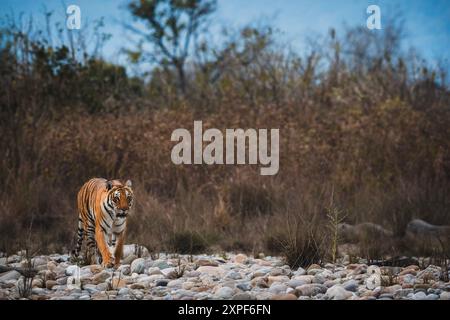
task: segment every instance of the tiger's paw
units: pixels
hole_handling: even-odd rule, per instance
[[[114,259],[110,259],[107,261],[102,262],[102,267],[107,268],[109,269],[114,267],[115,266]]]

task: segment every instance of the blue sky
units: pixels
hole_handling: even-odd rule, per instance
[[[431,61],[437,58],[443,59],[449,57],[450,47],[450,0],[387,0],[381,1],[367,0],[220,0],[218,10],[213,19],[214,24],[238,27],[253,21],[263,20],[268,21],[284,33],[284,40],[301,50],[306,38],[327,32],[331,27],[340,30],[344,22],[349,26],[365,25],[367,16],[366,9],[369,4],[380,5],[383,24],[383,18],[401,12],[404,19],[407,37],[405,43],[406,47],[414,46],[426,58]],[[90,21],[103,17],[106,25],[105,31],[112,34],[112,38],[105,47],[104,54],[107,58],[115,62],[123,62],[118,53],[127,43],[126,34],[118,21],[126,20],[129,16],[124,8],[128,0],[0,0],[0,16],[10,12],[40,15],[43,11],[44,6],[54,12],[55,19],[64,19],[66,6],[73,4],[80,6],[82,15],[82,22]]]

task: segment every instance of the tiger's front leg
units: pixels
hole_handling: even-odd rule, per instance
[[[103,267],[110,268],[114,266],[114,260],[110,252],[109,247],[106,241],[106,236],[100,226],[101,225],[97,225],[95,231],[95,237],[98,249],[102,258],[102,265]]]
[[[123,249],[125,238],[125,230],[120,234],[118,236],[118,241],[116,245],[114,256],[115,256],[115,267],[117,267],[120,265],[120,261],[122,257],[123,253]]]

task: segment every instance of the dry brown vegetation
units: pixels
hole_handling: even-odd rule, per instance
[[[155,68],[148,83],[142,79],[128,77],[123,67],[112,65],[95,56],[75,57],[66,46],[51,46],[10,26],[0,29],[0,146],[2,153],[0,172],[0,250],[14,250],[22,246],[24,237],[30,229],[32,241],[41,251],[70,250],[75,238],[77,216],[75,205],[76,191],[88,179],[95,176],[132,179],[136,196],[136,205],[129,222],[128,242],[137,242],[151,249],[184,252],[212,250],[285,253],[293,266],[323,260],[330,253],[329,200],[332,192],[336,208],[344,213],[346,223],[373,222],[392,230],[397,240],[387,248],[379,246],[383,242],[373,238],[365,243],[362,254],[373,258],[404,254],[423,254],[437,249],[402,243],[406,224],[414,217],[436,224],[450,224],[450,95],[443,70],[432,70],[412,56],[401,52],[396,28],[393,24],[379,36],[362,29],[350,29],[340,38],[333,31],[302,55],[282,49],[271,28],[245,28],[232,40],[210,52],[206,61],[194,56],[187,72],[187,94],[180,93],[174,80],[175,74],[170,68]],[[192,130],[193,120],[202,120],[205,127],[228,128],[280,128],[280,171],[275,177],[260,176],[258,168],[249,166],[174,166],[170,160],[170,133],[178,127]]]

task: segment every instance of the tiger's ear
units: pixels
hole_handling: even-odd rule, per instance
[[[106,184],[107,182],[107,189],[108,191],[111,190],[113,185],[111,181],[107,181]]]
[[[131,180],[127,180],[125,184],[125,186],[132,188],[130,187],[132,187],[132,183]]]

